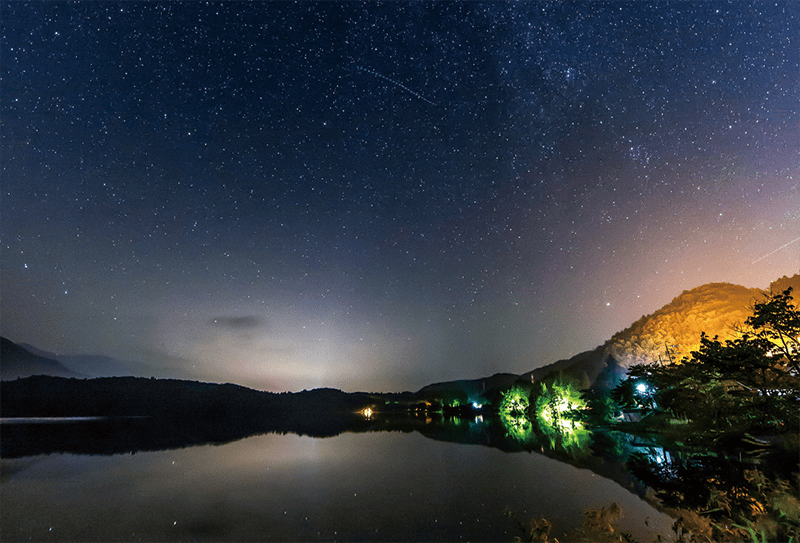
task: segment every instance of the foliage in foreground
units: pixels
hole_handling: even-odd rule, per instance
[[[631,535],[625,532],[619,531],[615,524],[618,519],[624,515],[622,509],[617,503],[613,502],[608,506],[597,509],[588,507],[585,511],[581,526],[573,533],[567,535],[565,541],[577,543],[609,543],[630,542],[634,541]],[[559,543],[558,539],[551,536],[552,524],[549,520],[542,518],[525,518],[514,512],[508,510],[503,514],[515,521],[524,535],[515,539],[521,541],[541,543]]]
[[[698,455],[657,465],[643,456],[634,458],[629,464],[631,471],[647,485],[655,489],[657,497],[671,515],[677,518],[675,529],[679,541],[701,542],[776,541],[800,541],[800,501],[798,497],[797,472],[783,478],[778,474],[767,475],[763,470],[746,467],[723,458]],[[772,460],[786,462],[786,458]]]
[[[750,433],[778,435],[796,432],[800,426],[800,312],[794,302],[789,288],[782,293],[769,295],[765,301],[753,305],[753,313],[745,322],[745,327],[739,330],[740,337],[722,343],[703,334],[700,349],[678,363],[659,365],[635,365],[630,368],[628,378],[615,389],[612,396],[622,407],[642,409],[651,413],[664,413],[676,419],[691,421],[694,430],[709,435],[722,432],[735,435]]]
[[[744,543],[795,542],[800,541],[800,501],[787,484],[770,482],[756,469],[747,474],[749,480],[759,488],[749,499],[752,513],[751,518],[740,518],[738,522],[724,516],[713,517],[691,509],[667,509],[668,513],[676,519],[672,527],[673,533],[666,536],[659,534],[655,536],[655,542],[664,543]],[[623,543],[636,541],[631,534],[618,529],[615,522],[623,516],[622,508],[614,502],[608,506],[597,509],[586,508],[580,528],[564,536],[564,541],[576,543]],[[546,543],[559,543],[559,539],[551,536],[552,523],[546,518],[526,518],[508,509],[504,515],[514,520],[522,533],[515,541]],[[730,513],[730,504],[725,496],[716,496],[718,508],[714,511],[725,511]]]

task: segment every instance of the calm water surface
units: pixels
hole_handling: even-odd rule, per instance
[[[490,447],[435,441],[416,433],[347,433],[326,439],[274,434],[256,436],[223,445],[208,445],[168,451],[108,456],[57,454],[3,460],[0,496],[0,540],[54,541],[511,541],[521,534],[516,525],[502,514],[506,507],[529,516],[549,518],[554,524],[553,536],[578,527],[584,508],[619,503],[625,512],[619,528],[633,533],[640,541],[651,541],[655,533],[669,534],[672,520],[611,480],[536,453],[507,453]]]

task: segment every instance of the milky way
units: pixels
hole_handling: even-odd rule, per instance
[[[800,269],[800,3],[784,2],[562,2],[464,3],[100,2],[5,2],[2,6],[2,202],[2,335],[64,354],[91,353],[144,362],[185,376],[279,391],[328,386],[350,390],[406,390],[440,380],[526,371],[596,346],[687,289],[719,280],[757,288]]]

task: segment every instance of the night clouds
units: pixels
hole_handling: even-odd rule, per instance
[[[250,330],[259,328],[266,325],[265,319],[257,315],[251,315],[249,316],[242,316],[214,317],[210,322],[211,326],[235,330]]]

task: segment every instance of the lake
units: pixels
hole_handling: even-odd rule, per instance
[[[579,526],[584,509],[618,503],[625,513],[618,527],[633,534],[639,541],[651,541],[656,533],[669,535],[673,520],[612,480],[537,452],[505,452],[495,447],[431,439],[417,432],[346,432],[330,438],[315,438],[290,434],[263,434],[220,445],[202,445],[162,451],[107,455],[50,454],[1,459],[2,485],[0,492],[0,540],[11,541],[511,541],[522,534],[517,524],[502,513],[508,508],[526,517],[544,517],[553,522],[555,538]]]

